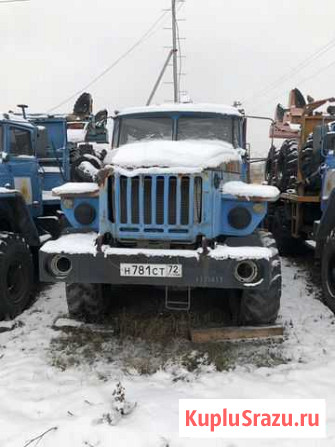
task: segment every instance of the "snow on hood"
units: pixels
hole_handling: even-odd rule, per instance
[[[198,140],[176,141],[170,141],[154,140],[156,141],[134,143],[121,146],[121,147],[110,152],[103,162],[121,168],[170,168],[179,169],[185,168],[201,170],[207,168],[212,168],[217,167],[221,164],[241,160],[241,153],[242,149],[236,149],[230,144],[222,141]]]

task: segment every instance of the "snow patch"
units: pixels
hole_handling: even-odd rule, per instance
[[[97,255],[96,241],[98,234],[94,232],[89,233],[75,233],[62,236],[57,240],[47,242],[40,250],[46,253],[59,254],[65,253],[68,254],[90,254]],[[203,252],[202,248],[195,250],[173,249],[157,249],[135,248],[112,247],[103,245],[101,251],[106,256],[128,256],[143,255],[147,257],[168,257],[191,258],[199,259]],[[232,247],[225,245],[217,245],[215,249],[210,250],[207,256],[217,260],[223,260],[232,259],[236,260],[251,259],[270,259],[274,254],[271,249],[263,247]]]
[[[189,112],[212,113],[223,114],[225,115],[242,116],[236,107],[221,104],[199,103],[180,103],[178,104],[167,104],[128,108],[121,111],[118,115],[121,116],[135,114],[151,113],[164,112]]]
[[[100,170],[96,168],[88,161],[83,161],[77,168],[86,174],[90,175],[93,179],[96,176],[99,171]]]
[[[267,199],[270,201],[275,201],[279,198],[280,192],[277,188],[273,186],[269,186],[254,184],[248,184],[241,181],[232,181],[230,182],[222,183],[220,189],[223,194],[227,194],[231,195],[235,197],[244,197],[248,199],[257,197],[258,198]]]
[[[42,193],[43,202],[44,201],[59,201],[59,197],[55,196],[52,191],[46,190],[45,189]]]
[[[241,161],[240,151],[227,142],[220,141],[200,140],[176,141],[164,141],[159,140],[155,141],[128,144],[112,151],[105,158],[104,163],[114,165],[120,168],[150,168],[154,167],[169,168],[195,168],[200,169],[217,167],[222,164],[234,161]]]
[[[56,240],[50,241],[42,247],[42,251],[46,253],[51,253],[84,254],[91,254],[96,255],[97,251],[96,245],[97,233],[91,232],[93,233],[78,233],[65,235]]]
[[[67,136],[68,142],[74,143],[78,143],[85,142],[87,132],[86,129],[68,129],[67,132]]]
[[[219,260],[234,259],[234,260],[257,259],[265,259],[269,260],[273,255],[272,250],[268,248],[262,247],[251,247],[247,246],[241,247],[233,247],[225,245],[217,245],[216,248],[210,251],[208,256],[214,259]]]
[[[113,167],[113,171],[118,174],[122,176],[131,177],[142,175],[155,175],[176,174],[174,175],[182,174],[186,174],[190,175],[195,174],[200,174],[203,170],[200,168],[174,167],[172,168],[161,168],[155,167],[151,168],[131,169],[133,170],[121,168],[116,166],[117,167]]]
[[[19,191],[14,189],[4,188],[6,187],[0,187],[0,194],[4,194],[19,193]]]
[[[99,187],[96,183],[82,182],[70,182],[58,187],[52,189],[53,194],[57,196],[68,195],[74,195],[89,194],[98,193],[99,191]]]

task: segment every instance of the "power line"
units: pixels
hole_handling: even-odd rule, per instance
[[[299,87],[306,82],[310,81],[310,80],[315,78],[330,68],[335,65],[335,60],[329,64],[318,71],[312,75],[307,77],[307,78],[302,79],[301,81],[296,83]],[[283,91],[269,100],[266,101],[269,102],[273,101],[279,97],[283,94],[287,92],[285,91],[287,90]],[[265,101],[263,101],[257,106],[264,104]]]
[[[1,0],[0,3],[0,4],[3,3],[9,3],[24,2],[28,2],[31,0]]]
[[[326,44],[321,47],[315,52],[302,61],[297,65],[293,67],[286,73],[270,84],[257,92],[253,93],[250,97],[241,102],[243,103],[249,102],[254,98],[260,95],[265,95],[299,72],[313,62],[330,50],[335,46],[335,39],[332,39]]]
[[[153,35],[154,30],[161,21],[167,15],[168,11],[164,11],[156,20],[145,33],[141,36],[139,40],[134,43],[128,50],[119,57],[110,65],[98,75],[95,77],[78,91],[65,99],[61,102],[47,111],[48,113],[53,111],[64,105],[78,96],[98,81],[108,73],[139,46],[145,41]],[[23,1],[29,1],[25,0]]]

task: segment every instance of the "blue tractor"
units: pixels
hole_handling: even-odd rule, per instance
[[[249,166],[246,148],[246,117],[234,107],[203,104],[173,104],[164,106],[152,106],[129,109],[117,114],[114,119],[113,148],[97,176],[96,184],[66,184],[53,190],[61,199],[63,212],[73,227],[58,239],[45,244],[40,251],[40,279],[47,282],[65,282],[69,313],[73,318],[93,321],[103,316],[110,285],[151,285],[165,288],[165,307],[170,310],[190,310],[193,288],[216,288],[217,296],[233,296],[235,319],[238,324],[270,324],[276,320],[280,305],[281,285],[281,266],[274,240],[270,234],[261,230],[260,225],[266,215],[268,203],[277,199],[279,194],[277,187],[247,184],[246,179]]]
[[[38,270],[38,251],[46,240],[58,237],[62,228],[68,223],[60,211],[60,199],[52,194],[52,189],[72,180],[93,181],[94,171],[101,166],[100,157],[106,155],[102,150],[96,155],[91,144],[94,139],[93,133],[99,133],[99,141],[106,142],[107,134],[105,126],[97,131],[93,118],[76,114],[72,117],[37,115],[26,115],[25,110],[26,106],[22,106],[23,115],[10,114],[0,114],[0,282],[0,319],[16,317],[27,305],[32,295],[33,287]],[[87,129],[81,142],[72,143],[68,141],[69,121],[79,126],[83,121]]]

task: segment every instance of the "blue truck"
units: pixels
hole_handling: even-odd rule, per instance
[[[266,177],[268,184],[277,186],[281,192],[280,199],[269,207],[268,225],[275,237],[281,255],[298,255],[304,253],[307,244],[315,248],[315,258],[321,263],[321,278],[324,300],[331,310],[335,313],[335,240],[334,236],[335,218],[335,111],[334,104],[335,98],[328,98],[316,101],[308,95],[307,101],[298,89],[290,91],[288,106],[277,105],[275,118],[270,130],[271,139],[285,139],[279,150],[272,144],[268,156],[266,167]]]
[[[100,155],[95,154],[90,144],[93,141],[106,142],[107,132],[103,123],[97,131],[94,120],[86,115],[71,114],[70,121],[71,126],[75,122],[78,127],[83,121],[88,128],[81,144],[69,142],[67,136],[69,129],[69,116],[26,115],[26,106],[22,106],[23,114],[4,113],[0,115],[0,284],[0,319],[12,318],[20,314],[29,303],[38,274],[38,251],[46,240],[58,237],[62,228],[68,223],[60,211],[60,200],[52,194],[52,189],[73,179],[93,181],[91,172],[101,166]],[[105,123],[106,113],[99,117]],[[94,139],[98,133],[98,138]]]
[[[47,282],[65,282],[69,315],[74,318],[92,321],[101,318],[110,299],[110,285],[151,285],[165,288],[165,305],[168,310],[190,310],[193,288],[216,288],[218,296],[234,296],[233,307],[236,323],[249,325],[270,324],[276,320],[280,306],[281,286],[281,269],[279,256],[272,235],[259,228],[267,212],[268,203],[276,200],[280,192],[272,186],[253,185],[246,182],[249,167],[246,137],[246,117],[234,107],[205,104],[172,104],[164,106],[151,106],[128,109],[114,116],[113,148],[94,184],[69,183],[53,190],[61,198],[62,210],[72,226],[58,239],[46,243],[40,250],[40,279]]]
[[[57,212],[60,208],[58,199],[52,196],[52,188],[60,185],[69,180],[69,156],[67,142],[66,120],[59,118],[47,118],[38,120],[38,125],[18,116],[3,113],[0,117],[0,151],[1,155],[0,170],[0,305],[0,318],[12,318],[21,313],[28,303],[31,297],[34,283],[34,270],[37,265],[38,251],[44,240],[49,237],[57,237],[61,228],[59,216]]]

